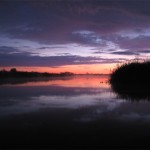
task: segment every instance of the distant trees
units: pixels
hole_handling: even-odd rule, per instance
[[[75,75],[73,73],[69,72],[55,73],[50,73],[44,72],[46,73],[33,72],[29,72],[17,71],[17,69],[15,68],[11,68],[10,71],[2,70],[0,72],[0,78],[24,78],[28,77],[26,78],[30,77],[28,78],[33,77],[62,77]]]
[[[75,75],[73,73],[69,72],[63,72],[59,74],[62,76],[70,76]]]
[[[16,73],[17,72],[16,68],[11,68],[13,69],[10,69],[11,74],[12,73]]]

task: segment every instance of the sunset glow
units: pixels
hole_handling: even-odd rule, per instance
[[[68,71],[76,74],[110,74],[114,67],[115,69],[116,65],[117,64],[92,64],[90,65],[68,65],[54,68],[48,67],[29,67],[23,66],[25,67],[16,66],[6,67],[2,67],[0,68],[1,70],[4,69],[8,71],[12,68],[17,68],[18,71],[25,71],[32,72],[30,71],[37,72],[44,72],[53,73],[68,72]]]
[[[133,59],[137,57],[146,59],[150,57],[150,27],[149,10],[148,6],[150,1],[118,1],[108,0],[107,2],[99,0],[94,1],[92,0],[85,0],[79,1],[69,0],[33,1],[6,1],[8,0],[0,2],[0,19],[0,69],[4,69],[8,70],[13,67],[17,68],[17,70],[26,71],[49,72],[59,73],[68,71],[79,74],[93,73],[103,74],[107,74],[111,72],[115,66],[115,64]]]
[[[74,88],[101,88],[99,87],[104,88],[108,88],[109,86],[108,81],[109,77],[105,75],[103,76],[92,76],[92,75],[87,77],[84,75],[85,76],[80,75],[82,76],[67,77],[60,79],[62,78],[57,78],[57,81],[55,77],[53,80],[46,80],[35,82],[29,81],[25,83],[19,84],[14,84],[16,85],[10,84],[9,83],[6,85],[13,86],[28,86],[26,87],[35,86],[33,87],[38,86],[44,86],[42,87],[49,86],[60,86]],[[92,82],[89,82],[89,80],[92,80]],[[4,86],[6,86],[5,84]]]

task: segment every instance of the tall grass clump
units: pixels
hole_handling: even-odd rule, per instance
[[[125,63],[119,66],[114,70],[110,76],[110,83],[113,84],[120,84],[124,85],[123,84],[127,85],[132,84],[136,85],[139,84],[141,85],[150,84],[150,62],[148,61],[141,62],[135,61],[137,62],[131,62]]]
[[[110,80],[109,80],[113,91],[120,97],[126,99],[133,100],[146,100],[150,101],[150,62],[148,61],[138,62],[140,61],[134,61],[130,62],[124,63],[122,65],[118,65],[115,69],[110,76]]]

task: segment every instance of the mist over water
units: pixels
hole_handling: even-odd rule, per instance
[[[69,145],[64,142],[68,139],[77,140],[77,145],[80,147],[97,146],[102,147],[103,143],[107,142],[113,145],[120,145],[111,141],[116,137],[121,137],[124,139],[128,139],[129,133],[132,133],[131,138],[137,137],[137,133],[140,138],[147,138],[150,134],[148,130],[150,127],[150,102],[146,100],[136,101],[129,100],[119,96],[112,89],[108,82],[109,76],[76,76],[71,78],[66,78],[54,80],[34,82],[28,82],[20,84],[4,84],[0,86],[0,126],[0,130],[2,131],[3,143],[11,141],[15,147],[19,146],[10,137],[12,136],[18,140],[20,136],[23,140],[32,140],[29,138],[31,134],[35,141],[41,139],[41,135],[45,137],[46,142],[46,135],[51,134],[52,143],[59,142]],[[56,147],[53,145],[48,145],[48,142],[39,145],[42,147]],[[83,143],[77,139],[82,136],[85,140]],[[86,140],[90,140],[90,145],[86,145]],[[64,137],[60,140],[56,140],[56,137]],[[33,147],[39,146],[38,144],[32,143]],[[102,143],[96,142],[100,140],[104,141]],[[129,138],[129,143],[134,145]],[[26,147],[29,147],[28,143]]]

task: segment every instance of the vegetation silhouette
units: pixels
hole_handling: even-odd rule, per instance
[[[1,70],[0,73],[0,84],[17,84],[15,83],[19,84],[24,83],[31,81],[35,81],[33,82],[40,81],[47,81],[51,79],[54,79],[52,80],[59,78],[60,80],[60,78],[64,79],[64,77],[69,77],[69,78],[73,76],[74,74],[70,72],[53,73],[49,73],[45,72],[43,73],[35,72],[31,72],[17,71],[17,69],[16,68],[12,68],[12,69],[9,70],[11,71]]]
[[[35,72],[31,72],[17,71],[16,68],[12,68],[12,69],[9,70],[11,71],[1,70],[0,73],[0,78],[25,78],[40,77],[59,77],[70,76],[74,75],[73,73],[69,72],[53,73],[49,73],[45,72],[43,73]]]
[[[113,91],[117,93],[119,97],[132,100],[150,100],[150,62],[141,62],[135,61],[137,62],[132,62],[124,63],[123,65],[119,66],[114,70],[110,76],[110,80],[109,81],[113,90]]]

